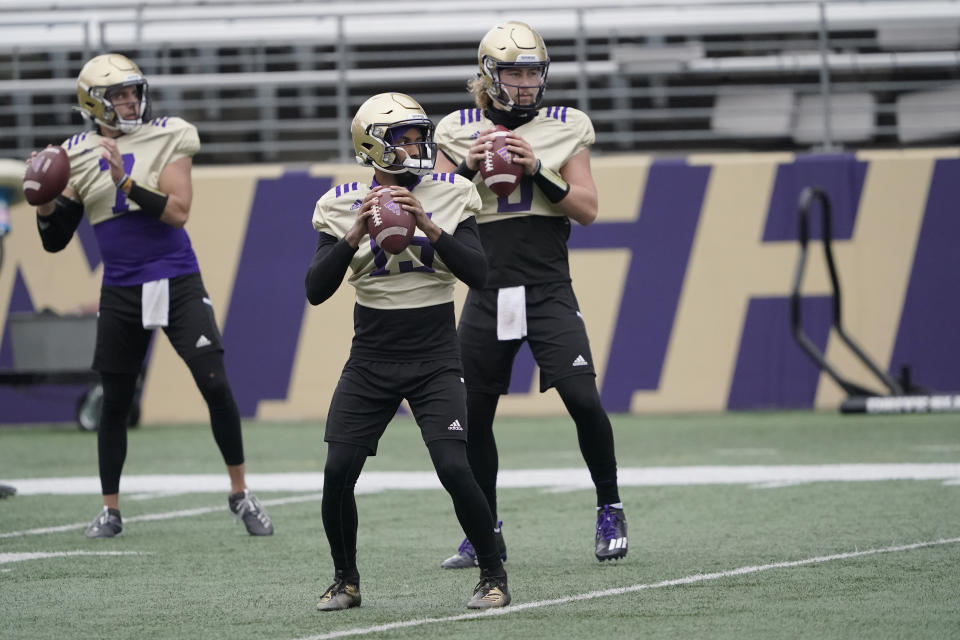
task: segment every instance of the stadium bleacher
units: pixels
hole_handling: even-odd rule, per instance
[[[68,0],[36,2],[25,12],[21,3],[0,0],[0,155],[15,157],[69,136],[80,124],[71,112],[74,79],[86,58],[113,49],[136,59],[150,78],[156,102],[164,112],[180,114],[199,124],[205,145],[199,162],[218,163],[351,159],[346,127],[353,109],[372,92],[400,88],[417,96],[431,114],[439,115],[470,102],[463,85],[475,70],[476,43],[489,26],[506,18],[534,23],[547,39],[552,59],[549,100],[588,110],[597,128],[597,151],[680,152],[703,149],[737,150],[899,146],[919,143],[956,143],[960,131],[950,113],[960,112],[955,84],[960,74],[960,0],[708,0],[490,1],[467,8],[436,1],[354,3],[311,0],[266,3],[243,0]],[[927,114],[938,114],[928,126],[906,125],[919,100]],[[417,29],[398,28],[398,16]]]

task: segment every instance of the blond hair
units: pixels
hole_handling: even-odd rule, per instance
[[[467,81],[467,89],[473,96],[475,104],[482,111],[491,106],[492,100],[485,87],[484,79],[479,75]]]

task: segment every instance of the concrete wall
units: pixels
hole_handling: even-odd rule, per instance
[[[844,327],[875,360],[895,375],[907,363],[916,382],[941,391],[960,391],[960,251],[956,246],[960,233],[960,149],[948,149],[808,156],[784,154],[695,156],[663,160],[639,155],[594,157],[593,166],[600,193],[601,216],[592,227],[575,227],[570,242],[574,284],[589,331],[603,399],[610,412],[655,412],[837,407],[844,394],[808,360],[791,339],[788,322],[789,296],[798,251],[796,205],[800,190],[813,183],[828,189],[834,208],[834,250],[844,295]],[[325,414],[352,336],[353,289],[345,284],[330,301],[314,309],[304,299],[302,280],[317,238],[309,223],[316,198],[333,185],[368,176],[355,166],[317,165],[296,172],[280,166],[202,167],[194,169],[194,206],[188,226],[225,340],[228,370],[243,416],[267,419],[320,418]],[[12,210],[13,234],[7,237],[0,281],[0,369],[12,364],[7,313],[49,307],[62,312],[96,304],[101,271],[98,251],[86,222],[68,248],[56,256],[42,252],[31,210],[21,203]],[[144,422],[206,421],[206,410],[186,368],[160,333],[151,352],[142,403]],[[830,289],[820,242],[812,241],[804,287],[804,319],[807,332],[846,376],[880,389],[830,331]],[[79,387],[36,386],[16,389],[0,386],[0,422],[71,420]],[[526,347],[515,365],[510,395],[501,401],[500,415],[563,414],[556,393],[539,394],[537,371]],[[819,214],[814,216],[812,238],[820,238]]]

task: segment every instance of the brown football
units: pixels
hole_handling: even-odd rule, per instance
[[[47,203],[56,198],[66,187],[70,177],[70,162],[66,152],[61,146],[50,146],[39,152],[27,165],[22,184],[25,197],[30,204],[35,206]]]
[[[524,172],[522,165],[513,163],[512,154],[507,150],[505,137],[509,130],[505,127],[498,125],[497,130],[491,144],[491,148],[487,150],[485,159],[480,165],[479,170],[484,183],[489,188],[499,197],[508,197],[519,184]]]
[[[405,250],[410,243],[414,235],[416,227],[416,221],[414,216],[401,207],[400,203],[394,202],[389,191],[385,189],[381,191],[371,216],[367,220],[368,232],[373,241],[384,250],[392,254],[398,254]]]

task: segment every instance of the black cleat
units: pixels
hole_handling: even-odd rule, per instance
[[[443,561],[441,567],[447,569],[472,568],[479,566],[475,550],[472,544],[468,538],[464,538],[458,549],[457,553]],[[507,558],[507,553],[505,543],[502,532],[502,521],[498,521],[496,527],[494,534],[501,556],[501,560],[505,562]]]
[[[627,525],[623,509],[616,508],[605,504],[598,512],[595,540],[595,555],[600,562],[607,560],[619,559],[625,557],[628,549],[627,540]]]
[[[505,574],[501,576],[482,576],[476,587],[473,595],[467,604],[467,608],[474,609],[482,609],[502,607],[507,606],[511,601],[511,596],[507,587],[507,578]]]
[[[238,521],[243,522],[249,534],[255,536],[268,536],[274,534],[274,528],[269,515],[249,489],[245,489],[244,491],[230,495],[228,501],[230,511],[235,514]]]
[[[358,585],[347,581],[339,573],[335,577],[335,582],[326,591],[320,599],[316,606],[317,610],[322,611],[328,611],[343,610],[361,605],[361,597]]]
[[[120,512],[116,509],[112,509],[104,506],[88,527],[85,532],[86,537],[92,539],[117,537],[122,531],[122,523]]]

